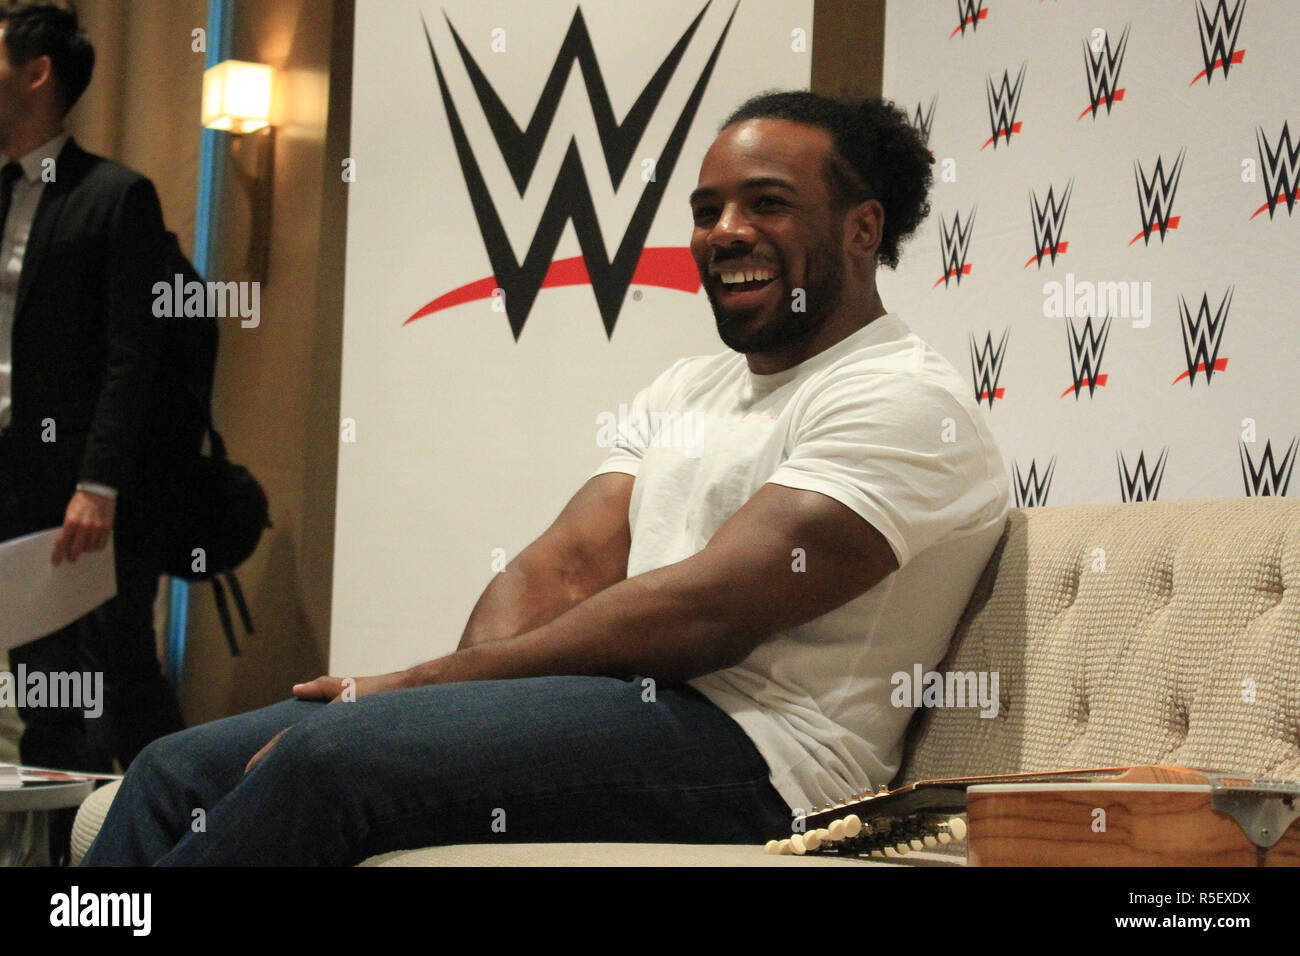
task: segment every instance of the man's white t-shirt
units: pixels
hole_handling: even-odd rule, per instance
[[[795,367],[770,375],[754,375],[739,352],[681,359],[638,394],[615,426],[614,448],[595,474],[620,472],[636,476],[629,509],[631,540],[628,577],[686,559],[702,550],[719,527],[766,482],[817,492],[843,503],[881,533],[894,550],[900,568],[848,604],[800,626],[774,633],[739,664],[689,682],[740,724],[767,762],[774,787],[792,808],[811,810],[889,782],[897,771],[911,709],[891,705],[892,674],[930,670],[942,657],[961,613],[1005,525],[1010,483],[998,448],[969,387],[952,365],[892,315],[886,315]]]

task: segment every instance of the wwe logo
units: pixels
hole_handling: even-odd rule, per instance
[[[1260,161],[1264,171],[1267,201],[1256,210],[1251,220],[1267,209],[1271,220],[1278,203],[1285,202],[1289,216],[1292,212],[1300,192],[1300,144],[1292,144],[1288,123],[1284,121],[1275,150],[1270,147],[1262,128],[1258,128],[1257,135]]]
[[[1116,453],[1120,480],[1122,501],[1125,503],[1151,501],[1155,501],[1159,493],[1169,449],[1167,445],[1162,451],[1153,468],[1148,472],[1143,452],[1139,451],[1139,456],[1131,473],[1121,451]]]
[[[1218,358],[1219,351],[1234,288],[1230,286],[1212,317],[1207,293],[1204,293],[1195,318],[1183,297],[1179,295],[1179,307],[1182,320],[1181,326],[1187,366],[1187,370],[1179,375],[1172,384],[1188,379],[1190,388],[1194,384],[1198,371],[1203,373],[1208,385],[1214,373],[1226,370],[1227,358]]]
[[[995,351],[989,331],[982,349],[973,334],[970,335],[970,359],[972,376],[977,403],[987,400],[990,410],[995,399],[1003,399],[1005,389],[998,386],[1002,368],[1009,331],[1006,329]]]
[[[1122,101],[1125,90],[1117,86],[1131,24],[1125,26],[1116,50],[1112,52],[1109,41],[1109,34],[1105,35],[1101,51],[1094,52],[1088,41],[1084,40],[1085,61],[1089,94],[1089,104],[1076,119],[1080,120],[1091,111],[1094,121],[1099,107],[1104,103],[1108,116],[1115,101]]]
[[[973,229],[975,207],[972,208],[965,225],[961,222],[959,213],[955,211],[951,230],[941,216],[939,222],[941,234],[941,250],[944,272],[931,288],[937,287],[941,281],[947,288],[950,279],[955,279],[959,286],[963,275],[969,275],[972,267],[966,260]]]
[[[1038,507],[1046,505],[1057,457],[1053,456],[1042,478],[1038,478],[1036,461],[1031,459],[1027,474],[1022,477],[1018,462],[1013,462],[1013,489],[1016,506],[1018,508]]]
[[[1189,85],[1193,85],[1204,76],[1208,87],[1215,69],[1221,69],[1224,79],[1228,76],[1231,65],[1237,65],[1243,61],[1245,50],[1235,50],[1242,21],[1245,0],[1237,0],[1231,14],[1227,12],[1226,0],[1218,0],[1213,17],[1206,11],[1203,0],[1198,0],[1197,12],[1199,33],[1205,68],[1195,76]]]
[[[913,127],[922,134],[924,142],[928,147],[932,127],[934,114],[938,99],[937,94],[932,99],[927,110],[923,112],[922,105],[918,103],[912,122]]]
[[[1035,254],[1025,263],[1025,267],[1036,261],[1041,269],[1041,260],[1045,255],[1050,257],[1051,264],[1055,264],[1057,254],[1067,252],[1068,242],[1060,240],[1073,184],[1071,179],[1059,201],[1054,198],[1053,187],[1050,186],[1044,203],[1040,203],[1035,193],[1031,189],[1031,220],[1035,241]]]
[[[1074,384],[1063,392],[1060,397],[1064,397],[1073,390],[1077,401],[1081,390],[1086,387],[1091,399],[1097,387],[1105,385],[1108,376],[1100,371],[1102,359],[1111,324],[1110,316],[1103,320],[1100,330],[1094,332],[1090,316],[1085,322],[1082,332],[1076,333],[1072,321],[1067,317],[1067,336]]]
[[[1021,66],[1016,83],[1012,85],[1009,78],[1009,72],[1005,70],[1000,84],[995,87],[992,75],[986,76],[986,88],[989,116],[992,135],[983,145],[981,149],[987,148],[991,143],[995,149],[1000,136],[1009,144],[1010,136],[1021,131],[1022,124],[1015,119],[1018,110],[1027,64]]]
[[[950,39],[959,32],[964,36],[968,25],[974,33],[980,20],[986,19],[988,15],[988,10],[983,8],[983,0],[957,0],[957,5],[959,16],[959,24],[950,35]]]
[[[1158,155],[1152,175],[1149,181],[1139,161],[1135,161],[1135,178],[1141,215],[1143,219],[1141,231],[1128,243],[1132,246],[1139,238],[1144,239],[1144,244],[1149,245],[1149,238],[1153,230],[1158,229],[1162,243],[1167,231],[1178,227],[1180,217],[1171,215],[1175,195],[1179,182],[1186,151],[1184,147],[1179,153],[1168,176],[1164,173],[1163,158]]]
[[[518,340],[539,291],[548,280],[553,254],[570,222],[583,255],[577,264],[585,280],[589,278],[607,335],[611,336],[627,291],[643,255],[646,239],[735,16],[734,7],[698,78],[694,82],[656,160],[657,174],[646,183],[611,260],[575,138],[570,137],[560,168],[523,261],[516,256],[448,84],[426,23],[425,37],[463,175],[494,277],[456,291],[456,295],[486,283],[499,286],[514,339]],[[580,72],[611,184],[617,191],[706,12],[708,4],[697,14],[634,101],[621,123],[617,119],[580,6],[575,13],[526,127],[521,129],[453,26],[448,25],[486,123],[521,199],[546,146],[575,66]],[[411,319],[439,307],[437,299]]]
[[[1275,464],[1271,447],[1271,440],[1267,441],[1257,470],[1244,441],[1239,443],[1242,472],[1247,496],[1285,496],[1288,489],[1300,439],[1294,437],[1280,463]]]

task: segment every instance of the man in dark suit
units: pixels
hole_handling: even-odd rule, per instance
[[[50,558],[55,565],[107,547],[112,540],[119,501],[130,503],[157,440],[151,428],[161,337],[152,312],[152,285],[161,277],[166,234],[158,198],[150,181],[129,169],[82,150],[64,131],[63,118],[90,82],[95,55],[72,10],[52,3],[0,4],[0,398],[0,539],[57,526],[62,527]],[[160,571],[116,549],[117,596],[72,626],[9,652],[12,671],[101,671],[104,675],[104,718],[87,722],[77,707],[21,709],[26,728],[20,746],[23,763],[86,770],[109,770],[114,756],[125,766],[150,740],[184,727],[173,689],[162,674],[156,656],[152,609]]]

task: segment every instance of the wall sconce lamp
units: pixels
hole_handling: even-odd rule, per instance
[[[205,70],[202,100],[202,122],[205,127],[229,133],[232,164],[241,183],[249,197],[251,214],[247,269],[255,281],[265,281],[269,256],[271,221],[275,128],[270,122],[274,69],[267,65],[235,60],[226,60]]]

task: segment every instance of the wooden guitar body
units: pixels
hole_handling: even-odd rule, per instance
[[[1085,782],[1003,783],[968,786],[966,793],[968,836],[967,863],[974,866],[1300,866],[1300,824],[1291,824],[1300,813],[1300,786],[1239,778],[1168,767],[1138,767],[1110,780]]]
[[[770,853],[827,853],[858,858],[906,856],[908,852],[967,840],[967,864],[983,866],[1300,866],[1300,783],[1259,780],[1170,766],[1135,766],[918,781],[897,790],[866,794],[808,815],[804,832],[771,839],[765,849]]]

